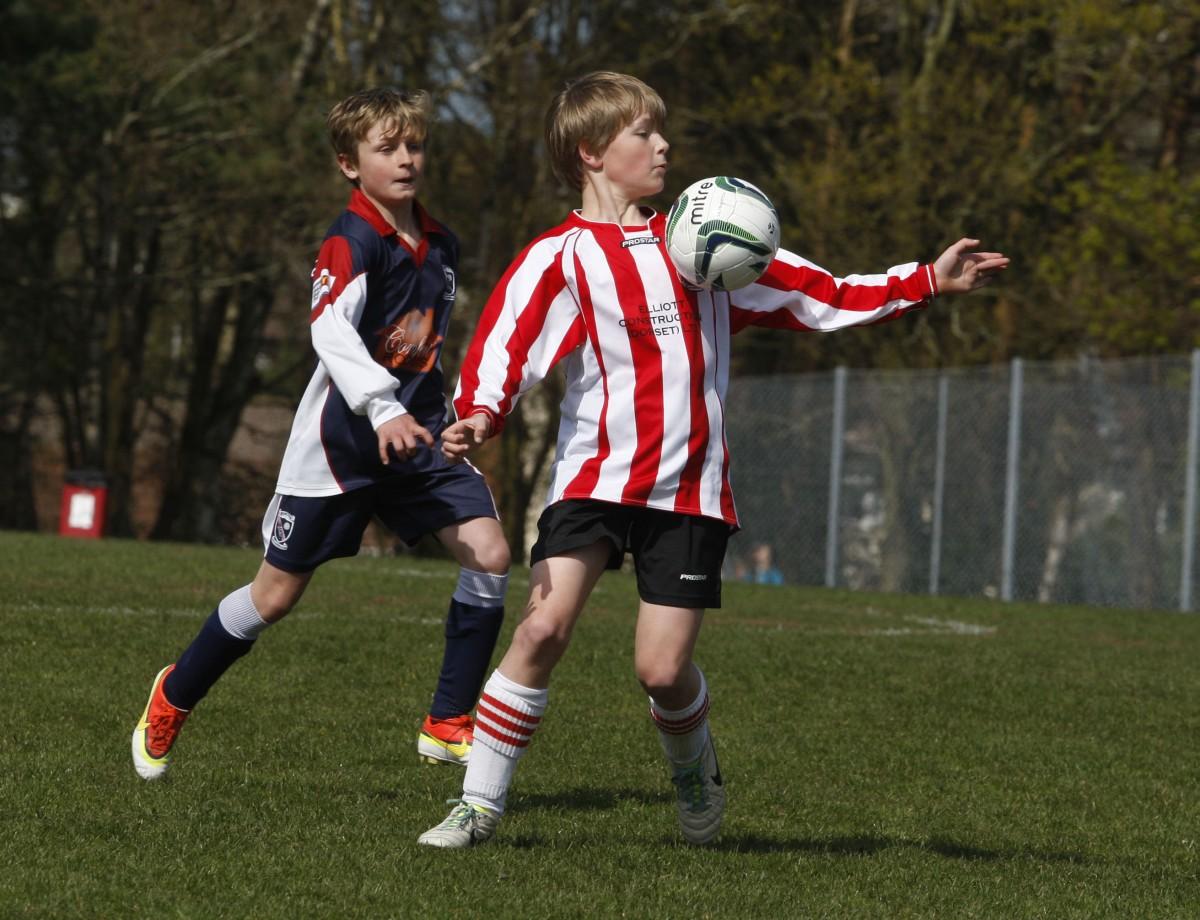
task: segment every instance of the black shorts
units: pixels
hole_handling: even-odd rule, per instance
[[[329,559],[357,555],[367,523],[375,516],[401,539],[412,546],[423,536],[455,523],[477,517],[498,518],[495,504],[482,473],[465,463],[387,479],[378,483],[331,496],[309,497],[276,494],[263,519],[263,535],[266,561],[279,568],[294,573],[310,572]]]
[[[606,568],[619,568],[627,551],[633,556],[640,598],[649,603],[688,608],[719,608],[721,604],[721,569],[731,528],[722,520],[642,507],[626,506],[602,501],[570,499],[554,503],[543,512],[538,523],[538,539],[531,551],[530,564],[591,545],[602,539],[609,540],[613,548]]]

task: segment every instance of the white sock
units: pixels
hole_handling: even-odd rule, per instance
[[[660,740],[667,758],[674,764],[688,764],[700,758],[708,732],[708,720],[709,700],[706,682],[702,672],[697,668],[700,684],[697,696],[688,706],[680,710],[669,710],[662,708],[654,699],[650,699],[650,711],[659,733]]]
[[[508,574],[498,575],[471,570],[462,566],[453,599],[464,604],[487,607],[503,606],[508,580]]]
[[[510,680],[496,670],[488,680],[476,708],[474,740],[464,779],[463,801],[484,807],[498,814],[503,814],[507,794],[517,763],[539,723],[546,707],[548,690],[525,687]]]
[[[269,624],[261,618],[252,600],[250,585],[246,585],[229,594],[218,605],[218,616],[222,627],[235,639],[254,640]]]

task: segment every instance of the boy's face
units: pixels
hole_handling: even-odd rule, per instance
[[[338,156],[339,167],[347,178],[358,181],[361,191],[375,204],[385,210],[410,207],[417,194],[422,178],[425,159],[423,143],[403,136],[395,132],[392,125],[381,123],[374,126],[364,139],[357,144],[357,163],[343,154]]]
[[[628,199],[634,201],[657,194],[662,191],[668,166],[667,155],[670,145],[654,126],[650,116],[644,113],[619,132],[599,159],[601,171],[608,181],[622,191]]]

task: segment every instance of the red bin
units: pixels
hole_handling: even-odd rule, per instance
[[[107,485],[103,474],[91,471],[71,471],[65,478],[61,500],[59,530],[60,535],[87,538],[98,538],[103,535],[107,494]]]

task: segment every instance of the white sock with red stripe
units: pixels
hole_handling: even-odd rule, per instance
[[[659,736],[666,756],[673,764],[686,764],[695,761],[702,753],[708,730],[707,718],[709,707],[707,685],[702,672],[696,668],[700,683],[698,694],[691,704],[680,710],[668,710],[663,708],[651,697],[650,704],[651,715],[659,732]]]
[[[503,814],[507,794],[516,766],[541,718],[546,706],[548,690],[525,687],[512,681],[496,670],[491,674],[476,708],[474,738],[463,786],[463,801],[484,807],[498,814]]]

